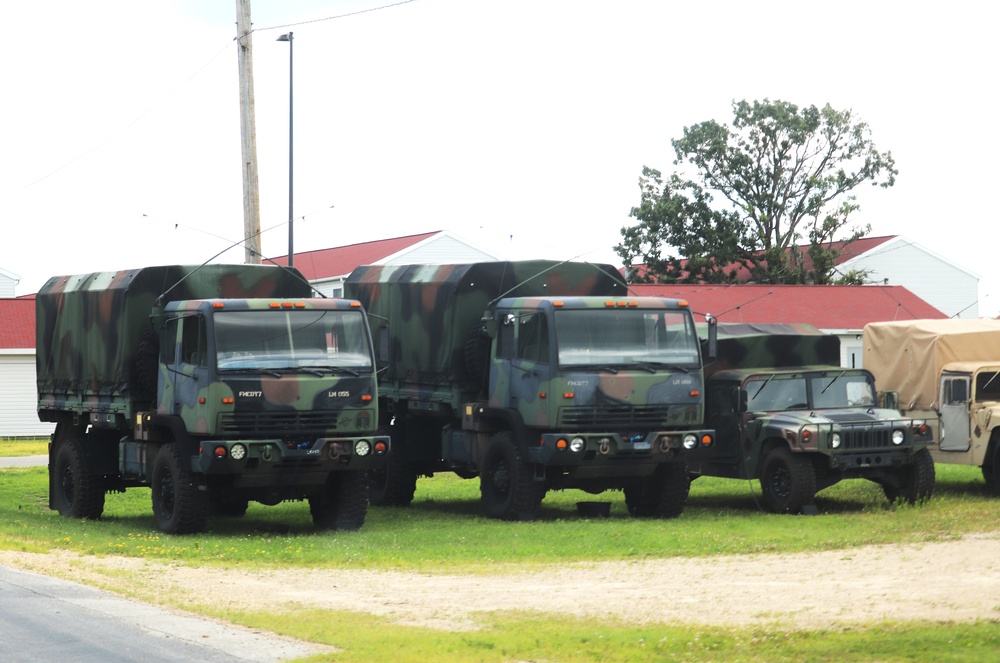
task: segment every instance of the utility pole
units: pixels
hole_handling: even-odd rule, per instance
[[[252,25],[250,15],[250,0],[236,0],[237,12],[237,34],[240,90],[240,117],[243,170],[242,168],[245,248],[245,263],[250,264],[261,264],[260,237],[260,225],[254,103],[252,56]]]

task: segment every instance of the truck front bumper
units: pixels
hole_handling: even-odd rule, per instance
[[[280,439],[228,440],[204,441],[200,446],[198,455],[192,458],[192,471],[209,475],[234,475],[235,484],[246,487],[309,483],[310,476],[321,484],[330,472],[347,471],[365,471],[381,467],[384,463],[390,447],[390,438],[386,436],[365,436],[345,438],[320,438],[311,441],[291,443]]]
[[[696,449],[711,446],[714,442],[714,430],[694,430],[690,431],[656,431],[644,433],[580,432],[571,434],[545,433],[540,435],[540,444],[528,448],[528,462],[549,467],[564,467],[578,477],[625,476],[645,476],[653,473],[661,463],[684,461],[685,456]]]

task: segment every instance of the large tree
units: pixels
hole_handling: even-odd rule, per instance
[[[876,150],[867,124],[855,121],[850,111],[837,111],[827,105],[821,109],[765,99],[761,102],[734,102],[732,126],[710,120],[684,129],[682,138],[671,141],[676,154],[675,172],[665,179],[660,171],[644,166],[640,180],[641,202],[630,213],[639,223],[622,229],[623,241],[615,248],[634,282],[693,282],[730,283],[746,280],[763,283],[858,283],[864,281],[865,273],[834,274],[839,248],[870,233],[870,226],[848,228],[851,214],[860,209],[851,190],[864,183],[885,188],[893,186],[897,172],[891,154]],[[808,261],[798,246],[807,243]],[[641,274],[633,269],[642,263]]]

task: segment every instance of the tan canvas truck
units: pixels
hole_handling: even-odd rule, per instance
[[[863,365],[874,374],[877,383],[884,391],[879,395],[887,407],[895,407],[909,416],[926,417],[935,432],[931,453],[936,462],[980,466],[988,487],[1000,494],[1000,320],[972,320],[946,319],[869,323],[863,331]]]

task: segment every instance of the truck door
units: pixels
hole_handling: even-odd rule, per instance
[[[965,375],[946,374],[941,377],[940,394],[940,429],[939,450],[944,451],[967,451],[970,447],[971,434],[969,398],[970,394],[971,376]]]

